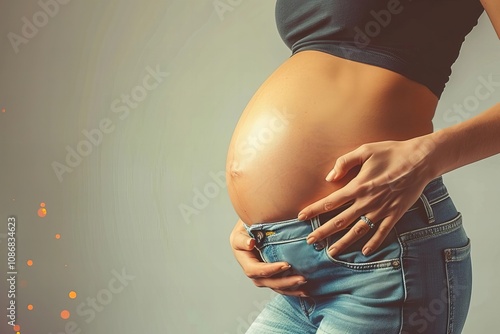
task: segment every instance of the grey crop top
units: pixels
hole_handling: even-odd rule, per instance
[[[391,70],[426,86],[439,98],[451,73],[451,67],[457,58],[465,37],[477,23],[478,19],[483,12],[483,8],[479,0],[277,0],[275,13],[278,32],[293,54],[305,50],[318,50],[347,59],[377,66]]]

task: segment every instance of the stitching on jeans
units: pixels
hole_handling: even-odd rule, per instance
[[[462,216],[459,212],[456,217],[443,223],[406,232],[399,235],[402,241],[405,242],[424,239],[438,236],[447,233],[454,231],[462,226]]]
[[[327,249],[330,245],[329,243],[324,250],[325,254],[330,261],[334,264],[351,269],[356,270],[368,270],[385,269],[390,268],[399,269],[402,267],[400,266],[394,268],[393,262],[400,259],[396,258],[390,259],[364,263],[353,263],[339,260],[332,257],[328,254]]]
[[[426,195],[422,193],[419,197],[423,205],[424,209],[426,212],[428,222],[427,222],[429,225],[434,224],[435,220],[433,209],[429,202]]]
[[[306,240],[306,237],[301,237],[299,238],[289,239],[285,240],[273,241],[264,241],[260,247],[261,248],[272,245],[277,245],[289,243],[305,240]]]
[[[453,328],[453,324],[452,320],[453,316],[452,295],[453,291],[452,290],[452,284],[450,284],[450,275],[448,265],[448,263],[445,263],[446,283],[448,291],[448,314],[447,329],[446,334],[452,333]]]
[[[308,318],[310,318],[310,315],[314,312],[316,304],[313,298],[307,297],[299,297],[298,296],[301,309]],[[310,303],[310,307],[307,307],[307,304]],[[310,302],[306,301],[309,300],[310,300]]]
[[[432,201],[429,201],[429,204],[432,206],[449,198],[449,193],[446,192],[446,193],[436,198]],[[419,206],[418,204],[417,206],[413,207],[406,211],[407,212],[411,212],[416,210],[420,207]]]
[[[439,197],[434,199],[433,201],[429,201],[429,204],[432,205],[433,205],[445,200],[450,197],[449,194],[450,193],[447,193],[443,194],[443,195]]]
[[[404,258],[407,256],[408,252],[408,245],[404,242],[401,240],[400,235],[396,232],[398,243],[399,243],[401,248],[400,260],[401,266],[400,264],[401,270],[402,282],[403,286],[404,296],[403,302],[401,303],[400,312],[401,317],[400,318],[400,326],[399,333],[402,333],[404,325],[405,325],[405,307],[408,297],[408,293],[406,277],[405,265]]]

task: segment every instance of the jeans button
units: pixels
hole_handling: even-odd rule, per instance
[[[316,251],[320,251],[325,248],[325,246],[324,242],[320,242],[318,243],[314,243],[313,246]]]
[[[263,232],[259,230],[254,233],[255,237],[257,243],[260,244],[260,243],[264,237],[264,233]]]

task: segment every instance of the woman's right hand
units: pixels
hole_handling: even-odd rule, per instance
[[[278,293],[291,296],[307,296],[307,292],[299,288],[307,282],[303,276],[294,275],[282,277],[273,277],[273,275],[285,272],[291,268],[289,264],[285,262],[267,263],[263,262],[255,249],[255,240],[249,236],[241,220],[238,220],[230,235],[230,243],[235,257],[243,269],[245,275],[251,279],[257,287],[268,287]]]

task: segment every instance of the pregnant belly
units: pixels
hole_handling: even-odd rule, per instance
[[[333,183],[324,180],[339,156],[348,152],[367,142],[386,140],[402,140],[432,132],[432,119],[438,99],[425,87],[388,70],[343,59],[315,51],[303,51],[291,57],[274,72],[257,91],[241,115],[230,142],[226,165],[228,192],[235,210],[244,223],[251,224],[295,218],[302,208],[340,188],[356,175],[357,171],[353,169],[343,180]]]

